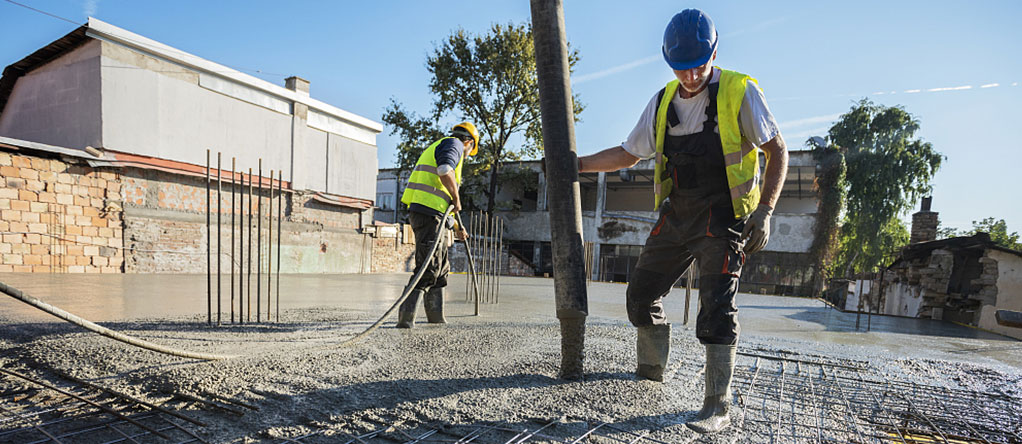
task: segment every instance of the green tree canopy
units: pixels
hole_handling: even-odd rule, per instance
[[[406,109],[394,99],[383,115],[383,121],[392,127],[391,134],[398,134],[402,140],[397,147],[398,168],[411,169],[423,149],[442,136],[456,123],[465,120],[473,122],[481,133],[479,152],[470,162],[466,177],[489,173],[486,210],[493,211],[502,166],[505,162],[536,158],[541,152],[542,137],[536,68],[531,24],[496,24],[484,35],[472,35],[461,29],[454,32],[427,57],[426,66],[431,75],[429,87],[434,99],[429,117],[422,117]],[[579,59],[578,50],[570,50],[569,59],[572,68]],[[575,119],[584,109],[576,98],[574,102]],[[450,122],[441,126],[440,121]]]
[[[1022,243],[1019,242],[1021,236],[1016,232],[1008,233],[1007,225],[1005,219],[996,219],[993,217],[988,217],[978,221],[972,221],[972,230],[958,230],[952,227],[942,228],[938,231],[938,238],[945,238],[963,236],[972,236],[979,232],[984,232],[989,234],[992,241],[1003,247],[1015,250],[1022,251]]]
[[[846,274],[873,270],[896,253],[897,248],[906,244],[908,240],[907,230],[899,217],[911,208],[919,197],[929,193],[932,180],[944,157],[928,143],[914,137],[920,126],[920,122],[900,106],[886,107],[864,99],[851,108],[829,131],[829,142],[844,150],[847,164],[847,204],[839,242],[840,248],[836,266]]]

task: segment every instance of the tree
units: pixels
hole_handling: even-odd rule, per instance
[[[837,270],[844,269],[846,275],[873,270],[894,254],[896,249],[908,243],[908,231],[898,217],[911,209],[918,198],[930,192],[930,183],[944,158],[931,144],[914,137],[921,123],[900,106],[886,107],[875,104],[867,99],[862,99],[840,118],[828,133],[830,143],[844,149],[847,166],[847,205],[840,237]]]
[[[393,99],[383,116],[384,122],[392,126],[391,134],[399,134],[401,138],[398,148],[398,168],[411,169],[423,149],[444,134],[451,125],[440,125],[441,120],[455,122],[465,120],[473,122],[481,133],[480,150],[470,161],[468,173],[479,175],[488,173],[489,183],[486,192],[486,210],[493,212],[504,162],[536,158],[541,151],[542,138],[536,69],[531,24],[494,24],[487,34],[475,36],[459,29],[453,33],[427,57],[426,66],[431,75],[429,88],[434,97],[430,117],[421,117],[404,109],[400,103]],[[571,67],[579,60],[578,50],[568,52]],[[576,95],[574,102],[576,121],[583,108]],[[513,140],[521,142],[513,148],[508,146]]]
[[[1003,218],[998,220],[993,217],[988,217],[978,221],[972,221],[972,230],[958,230],[952,227],[943,227],[938,230],[938,238],[944,238],[966,236],[971,236],[981,232],[988,233],[993,242],[1003,247],[1015,250],[1022,251],[1022,243],[1019,243],[1020,235],[1016,232],[1008,233],[1006,221]]]

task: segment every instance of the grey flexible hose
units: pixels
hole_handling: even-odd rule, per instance
[[[66,321],[112,339],[152,351],[179,357],[204,360],[222,360],[237,357],[232,355],[220,355],[187,351],[163,346],[111,330],[54,306],[40,300],[4,283],[0,282],[0,292],[33,306],[47,313]]]
[[[430,262],[427,262],[421,266],[413,278],[405,288],[402,294],[394,303],[377,321],[360,333],[338,344],[339,348],[349,346],[360,340],[379,327],[406,299],[422,277]],[[429,253],[429,261],[432,261],[439,245],[445,240],[446,228],[446,220],[454,209],[454,206],[449,206],[443,216],[439,225],[437,235]]]

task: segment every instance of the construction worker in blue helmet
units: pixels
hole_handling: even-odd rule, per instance
[[[702,409],[687,425],[699,433],[714,433],[729,426],[730,389],[739,332],[735,299],[745,257],[766,247],[770,231],[769,222],[786,176],[788,154],[777,125],[755,80],[746,74],[715,67],[719,35],[711,18],[701,10],[687,9],[671,18],[664,33],[662,54],[675,77],[652,96],[626,140],[618,146],[579,158],[580,172],[610,172],[634,166],[640,159],[655,159],[654,182],[654,207],[658,213],[628,284],[626,308],[630,320],[637,328],[637,371],[639,377],[662,381],[669,357],[670,331],[662,301],[691,265],[697,264],[700,305],[695,333],[706,350],[705,395]],[[761,176],[758,152],[765,153],[766,167]]]
[[[435,324],[447,323],[443,311],[445,289],[450,268],[448,257],[448,245],[440,245],[430,257],[430,250],[441,231],[441,226],[449,222],[443,219],[447,209],[452,204],[455,212],[461,211],[462,203],[459,192],[464,162],[467,157],[478,153],[479,133],[471,122],[463,122],[454,126],[448,136],[433,143],[422,152],[414,168],[400,201],[408,206],[408,219],[414,233],[416,244],[415,253],[416,275],[422,267],[426,267],[421,278],[400,307],[397,328],[412,328],[419,300],[423,299],[427,322]],[[456,239],[464,241],[468,237],[464,227],[453,225]]]

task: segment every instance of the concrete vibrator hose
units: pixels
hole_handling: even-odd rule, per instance
[[[221,355],[195,352],[167,347],[111,330],[54,306],[40,300],[4,283],[0,282],[0,292],[26,303],[54,316],[106,337],[138,347],[161,353],[179,357],[204,360],[222,360],[237,357],[232,355]]]
[[[430,249],[427,262],[422,265],[405,288],[402,294],[393,304],[378,320],[363,331],[353,337],[341,342],[338,346],[343,347],[350,346],[363,338],[376,329],[404,302],[421,279],[430,263],[435,257],[435,253],[440,244],[445,241],[446,227],[446,221],[454,209],[453,205],[448,207],[442,218],[433,244]]]

